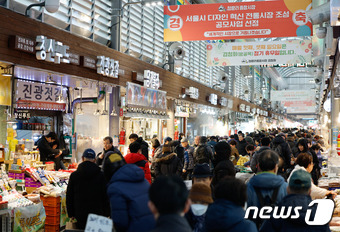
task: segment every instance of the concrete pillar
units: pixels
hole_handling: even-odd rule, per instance
[[[112,27],[110,28],[111,32],[111,39],[110,48],[112,48],[118,51],[120,51],[120,41],[121,35],[120,37],[121,29],[120,31],[122,17],[120,17],[121,12],[122,13],[119,9],[121,9],[122,5],[122,1],[120,0],[115,0],[110,2],[112,2],[112,21],[111,19]]]
[[[174,136],[174,132],[175,132],[174,128],[175,128],[174,122],[175,116],[174,110],[175,106],[174,106],[175,104],[174,100],[169,100],[168,98],[167,103],[167,114],[168,114],[170,118],[167,121],[167,136],[170,136],[172,139]]]
[[[109,135],[113,137],[113,138],[116,137],[118,138],[120,130],[119,125],[119,109],[118,104],[120,97],[120,88],[119,86],[117,87],[113,87],[112,92],[110,95],[109,108]],[[117,116],[112,116],[110,115],[113,109],[114,107],[117,114]],[[113,145],[117,145],[119,144],[115,144]]]

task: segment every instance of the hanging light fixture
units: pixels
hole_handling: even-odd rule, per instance
[[[77,112],[78,115],[83,115],[84,113],[82,107],[82,88],[80,88],[80,106]]]
[[[106,86],[105,85],[103,86],[104,90],[104,95],[105,93],[104,98],[104,109],[101,114],[102,115],[108,115],[108,112],[106,106],[106,94],[107,96],[106,91]]]
[[[52,75],[49,73],[46,79],[45,83],[48,84],[56,84],[56,81],[54,81]]]
[[[96,89],[97,99],[97,108],[94,113],[95,116],[99,116],[101,113],[98,107],[99,107],[99,91],[100,93],[99,88],[99,81],[98,81]]]
[[[0,68],[4,71],[3,72],[1,75],[5,77],[11,77],[13,74],[12,66],[8,66],[6,67],[2,67]]]

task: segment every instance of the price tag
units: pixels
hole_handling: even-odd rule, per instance
[[[108,218],[101,216],[93,214],[89,214],[87,220],[85,231],[86,232],[112,232],[113,224],[112,220]]]

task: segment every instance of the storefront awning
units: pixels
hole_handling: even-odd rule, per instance
[[[171,118],[167,115],[160,115],[150,114],[136,113],[130,112],[126,112],[125,114],[124,112],[124,117],[139,118],[146,118],[155,119],[159,119],[166,120]]]

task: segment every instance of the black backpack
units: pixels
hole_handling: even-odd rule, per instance
[[[277,199],[278,193],[280,186],[279,186],[274,189],[271,197],[267,196],[264,198],[261,192],[260,188],[254,187],[254,189],[259,200],[260,206],[259,210],[260,210],[265,206],[269,206],[273,207],[276,205],[276,201]],[[263,219],[257,218],[255,219],[254,219],[258,229],[261,227],[264,221]]]

